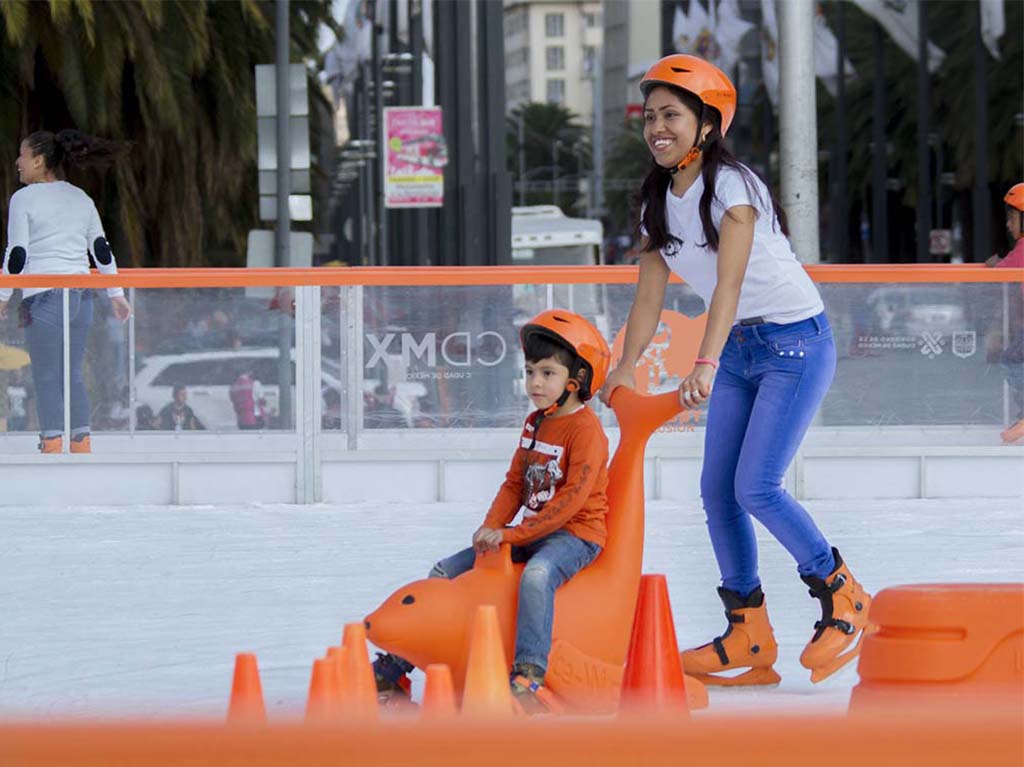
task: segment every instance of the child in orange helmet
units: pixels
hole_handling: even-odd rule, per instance
[[[1023,289],[1020,295],[1015,295],[1011,303],[1010,336],[1002,353],[1002,361],[1006,371],[1006,376],[1015,404],[1018,420],[1000,434],[1004,444],[1015,444],[1024,442],[1024,330],[1022,326],[1021,307],[1024,294]],[[1006,228],[1014,245],[1004,258],[994,255],[985,262],[987,266],[998,268],[1024,268],[1024,181],[1013,186],[1004,197],[1006,217]]]
[[[608,442],[598,418],[584,403],[602,387],[608,372],[611,351],[599,331],[583,317],[563,310],[542,312],[523,327],[520,334],[525,357],[525,388],[536,409],[527,417],[507,475],[478,530],[473,534],[471,546],[435,564],[429,577],[454,578],[473,568],[477,552],[497,551],[502,543],[511,544],[512,562],[526,562],[520,581],[514,659],[511,678],[512,692],[526,710],[540,710],[545,699],[543,685],[552,639],[555,591],[597,557],[606,541]],[[397,656],[380,654],[373,665],[381,698],[408,694],[410,664]]]

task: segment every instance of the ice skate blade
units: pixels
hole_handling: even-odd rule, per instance
[[[855,645],[844,653],[821,665],[810,669],[812,683],[818,683],[833,675],[859,656],[864,637],[877,631],[879,627],[869,624],[864,627]]]
[[[781,677],[772,667],[751,668],[747,671],[735,676],[723,676],[715,674],[687,673],[707,686],[726,687],[754,686],[763,687],[776,687],[781,681]]]

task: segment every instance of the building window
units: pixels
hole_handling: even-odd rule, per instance
[[[583,71],[585,75],[594,75],[596,70],[597,61],[596,56],[596,48],[593,46],[584,46],[583,51]]]
[[[564,70],[565,66],[564,57],[564,48],[561,46],[548,46],[546,49],[546,59],[547,69],[551,71],[559,71]]]
[[[545,28],[547,37],[562,37],[564,34],[564,15],[560,13],[545,14]]]
[[[563,104],[565,99],[565,79],[549,79],[546,81],[547,95],[547,101],[550,103]]]
[[[585,21],[586,27],[591,28],[598,26],[599,22],[599,18],[598,14],[592,13],[585,13]]]

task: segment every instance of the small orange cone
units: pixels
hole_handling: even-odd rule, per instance
[[[266,723],[267,720],[256,656],[251,653],[236,653],[231,695],[227,717],[228,723],[240,723],[253,724]]]
[[[669,711],[689,715],[684,679],[671,610],[665,575],[642,575],[620,696],[620,712],[630,713],[634,709]]]
[[[429,664],[426,669],[426,678],[421,708],[421,719],[426,720],[443,719],[456,714],[456,708],[453,682],[450,667],[446,664]]]
[[[346,718],[355,718],[367,720],[376,720],[378,716],[377,689],[373,670],[368,657],[365,628],[362,623],[350,623],[345,625],[342,645],[343,667],[340,691],[341,710]]]
[[[503,646],[496,607],[492,605],[480,605],[476,610],[471,630],[462,707],[463,715],[497,717],[510,716],[514,711],[509,679],[509,666]]]
[[[313,664],[310,684],[305,713],[305,723],[321,724],[336,720],[338,711],[339,689],[336,662],[332,659],[321,658],[315,660]]]

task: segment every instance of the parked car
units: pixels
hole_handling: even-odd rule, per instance
[[[147,406],[155,413],[172,400],[172,387],[177,384],[185,385],[188,392],[188,402],[197,417],[207,430],[236,430],[237,419],[230,395],[231,386],[243,373],[251,371],[260,383],[266,411],[273,423],[279,412],[279,350],[274,347],[192,352],[147,356],[135,374],[135,407]],[[342,385],[336,363],[325,359],[322,364],[322,388],[332,388],[341,393]],[[292,361],[292,381],[294,386],[296,366]]]

